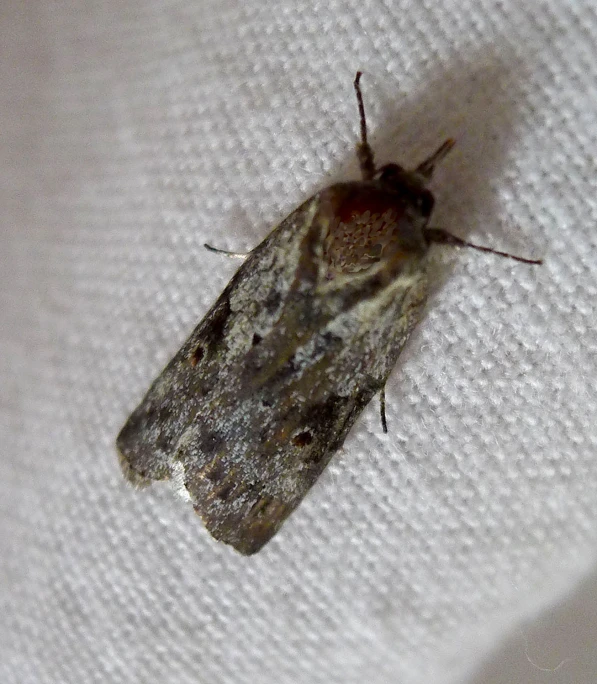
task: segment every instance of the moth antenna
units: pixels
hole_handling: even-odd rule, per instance
[[[478,245],[465,241],[440,228],[425,228],[423,232],[424,236],[428,243],[443,244],[460,247],[466,247],[508,258],[524,263],[535,265],[542,265],[543,259],[535,260],[522,257],[496,250],[492,248]]]
[[[380,391],[380,414],[383,433],[387,434],[388,432],[386,414],[386,403],[385,388],[385,384]]]
[[[248,253],[242,253],[234,252],[217,248],[214,247],[204,242],[204,247],[209,251],[229,257],[229,258],[244,259],[248,256]]]
[[[431,155],[417,166],[415,170],[418,173],[428,180],[430,179],[436,166],[443,160],[456,144],[456,142],[453,138],[449,138]]]
[[[373,180],[376,171],[373,151],[367,140],[367,126],[363,99],[360,84],[360,79],[363,73],[358,70],[354,82],[354,86],[356,94],[359,112],[360,124],[360,141],[357,145],[357,156],[362,175],[364,180]]]

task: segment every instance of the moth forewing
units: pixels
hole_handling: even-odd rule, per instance
[[[252,251],[218,299],[163,371],[156,379],[140,404],[131,415],[117,438],[117,446],[126,477],[134,484],[171,477],[171,463],[177,460],[177,444],[188,426],[201,419],[201,410],[208,409],[207,399],[231,373],[230,365],[243,358],[266,331],[271,330],[280,314],[294,275],[304,235],[311,224],[317,203],[309,199],[287,218],[261,243]]]

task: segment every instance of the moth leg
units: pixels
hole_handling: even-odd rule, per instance
[[[242,253],[234,252],[217,248],[214,247],[204,242],[204,247],[209,251],[215,253],[224,255],[230,258],[245,259],[248,255],[248,253]]]
[[[386,414],[386,403],[385,388],[385,384],[380,391],[380,414],[383,433],[387,434],[388,432]]]
[[[443,244],[460,247],[469,247],[481,251],[491,253],[518,261],[524,263],[536,265],[542,264],[543,260],[534,260],[514,255],[487,247],[474,244],[463,240],[440,228],[430,228],[428,227],[423,230],[424,237],[428,243]]]
[[[364,105],[359,82],[363,72],[357,71],[354,82],[354,86],[356,94],[359,112],[360,122],[360,141],[357,145],[357,156],[364,181],[373,179],[376,172],[373,151],[367,140],[367,129]]]

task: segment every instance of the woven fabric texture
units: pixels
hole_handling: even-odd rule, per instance
[[[386,0],[239,2],[228,0],[107,0],[101,3],[29,1],[2,5],[0,257],[0,680],[4,684],[250,684],[487,684],[597,682],[597,463],[597,179],[597,9],[593,0]],[[359,177],[354,148],[359,126],[351,79],[361,68],[372,143],[380,160],[414,165],[449,135],[459,143],[434,178],[435,223],[474,241],[546,261],[538,268],[467,250],[436,249],[431,300],[387,387],[389,435],[382,435],[376,401],[362,415],[341,451],[275,540],[249,559],[212,540],[191,508],[162,485],[135,492],[122,480],[113,446],[117,431],[152,381],[230,278],[237,264],[203,250],[204,241],[237,251],[247,251],[300,202],[334,180]]]

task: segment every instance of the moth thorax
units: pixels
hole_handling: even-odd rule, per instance
[[[335,216],[331,222],[323,243],[324,257],[328,263],[330,276],[342,273],[356,273],[364,270],[382,259],[389,245],[395,240],[398,217],[397,211],[393,208],[387,208],[381,212],[368,210],[353,214],[348,221],[343,221],[341,217]]]

